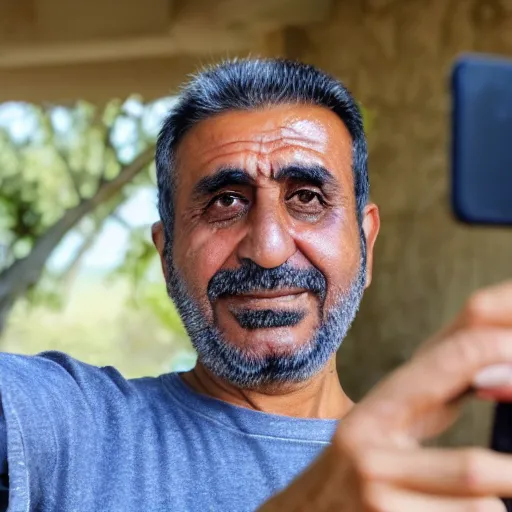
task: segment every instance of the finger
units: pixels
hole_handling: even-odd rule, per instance
[[[435,495],[445,495],[465,497],[476,497],[495,496],[512,497],[512,457],[489,450],[471,448],[473,449],[426,449],[406,450],[370,449],[361,457],[359,470],[368,480],[384,482],[395,487],[406,488],[412,491]]]
[[[476,510],[484,512],[507,512],[504,504],[497,498],[492,497],[474,498],[442,497],[427,495],[401,489],[394,488],[383,484],[372,484],[367,487],[365,494],[366,510],[388,511],[399,512],[467,512],[471,510]]]
[[[474,293],[466,303],[459,316],[456,322],[461,326],[481,326],[492,325],[496,327],[512,327],[512,282],[511,280],[485,288]]]
[[[457,332],[450,338],[399,368],[372,391],[355,409],[357,415],[366,414],[383,427],[391,425],[407,426],[431,411],[455,400],[470,387],[478,371],[490,365],[501,363],[512,363],[512,329],[484,328]]]
[[[475,292],[468,300],[456,319],[437,334],[426,342],[422,344],[416,352],[416,355],[420,355],[430,348],[441,342],[448,336],[461,329],[472,327],[484,327],[488,326],[508,328],[506,327],[512,327],[512,281],[506,281],[506,282],[491,286]]]

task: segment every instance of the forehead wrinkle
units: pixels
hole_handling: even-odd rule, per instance
[[[317,143],[306,137],[286,137],[280,136],[272,139],[256,141],[246,140],[236,140],[227,142],[202,151],[198,157],[203,156],[207,158],[204,162],[206,166],[218,158],[227,157],[242,153],[250,154],[271,156],[274,152],[289,148],[297,148],[306,149],[320,156],[323,156],[323,144]],[[217,153],[213,156],[208,158],[212,152]],[[236,148],[237,144],[243,147]],[[219,152],[222,149],[228,150]]]
[[[268,160],[273,157],[274,154],[280,152],[284,150],[289,150],[294,151],[294,149],[288,147],[286,148],[278,147],[270,150],[266,152],[262,152],[258,150],[232,151],[228,153],[224,153],[220,155],[216,155],[208,160],[201,163],[202,166],[207,167],[218,167],[214,165],[216,160],[228,158],[234,156],[240,156],[240,153],[244,153],[245,157],[250,156],[257,159],[259,157],[266,156],[265,160],[268,164]],[[315,155],[321,162],[325,162],[325,154],[321,150],[317,150],[310,148],[306,148],[308,152]]]
[[[314,140],[320,137],[325,138],[327,134],[325,129],[321,126],[316,123],[311,123],[305,122],[309,125],[307,130],[309,133],[313,133],[313,136],[304,135],[305,121],[299,121],[287,126],[282,127],[281,130],[287,137],[286,133],[289,132],[296,135],[291,136],[300,138]]]
[[[279,140],[288,141],[301,141],[313,143],[317,141],[317,137],[305,135],[303,130],[298,130],[291,126],[284,125],[277,128],[263,129],[258,130],[254,135],[255,139],[260,143],[271,143]]]

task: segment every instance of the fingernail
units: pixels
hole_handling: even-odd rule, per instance
[[[495,388],[507,386],[512,386],[512,365],[508,364],[498,364],[496,365],[490,366],[480,371],[475,377],[472,384],[477,388]]]

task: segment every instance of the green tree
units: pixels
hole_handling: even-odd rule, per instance
[[[130,233],[130,242],[123,261],[113,273],[111,277],[119,277],[127,279],[132,285],[131,306],[136,308],[149,310],[163,327],[177,335],[183,339],[187,338],[186,332],[179,315],[162,284],[162,275],[160,259],[152,243],[146,235],[150,230],[150,226],[143,226],[137,229],[132,229]]]
[[[81,101],[67,107],[51,105],[42,107],[26,104],[7,104],[0,106],[0,334],[4,328],[8,315],[17,300],[35,290],[50,256],[64,236],[72,230],[76,230],[82,234],[82,244],[68,266],[61,271],[68,276],[72,275],[106,219],[111,217],[135,188],[154,181],[153,165],[154,144],[162,114],[172,100],[166,99],[145,106],[137,97],[123,102],[113,99],[102,109]]]

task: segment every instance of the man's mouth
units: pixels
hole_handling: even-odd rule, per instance
[[[246,308],[267,309],[272,309],[280,307],[293,307],[293,303],[302,302],[307,296],[307,292],[301,289],[276,289],[272,290],[259,290],[241,294],[228,296],[224,297],[230,306],[235,308],[240,307]]]
[[[291,327],[300,323],[306,314],[309,297],[308,292],[302,289],[282,288],[284,289],[270,289],[254,290],[246,293],[224,296],[219,300],[224,300],[228,310],[242,327],[249,330],[265,328]]]

